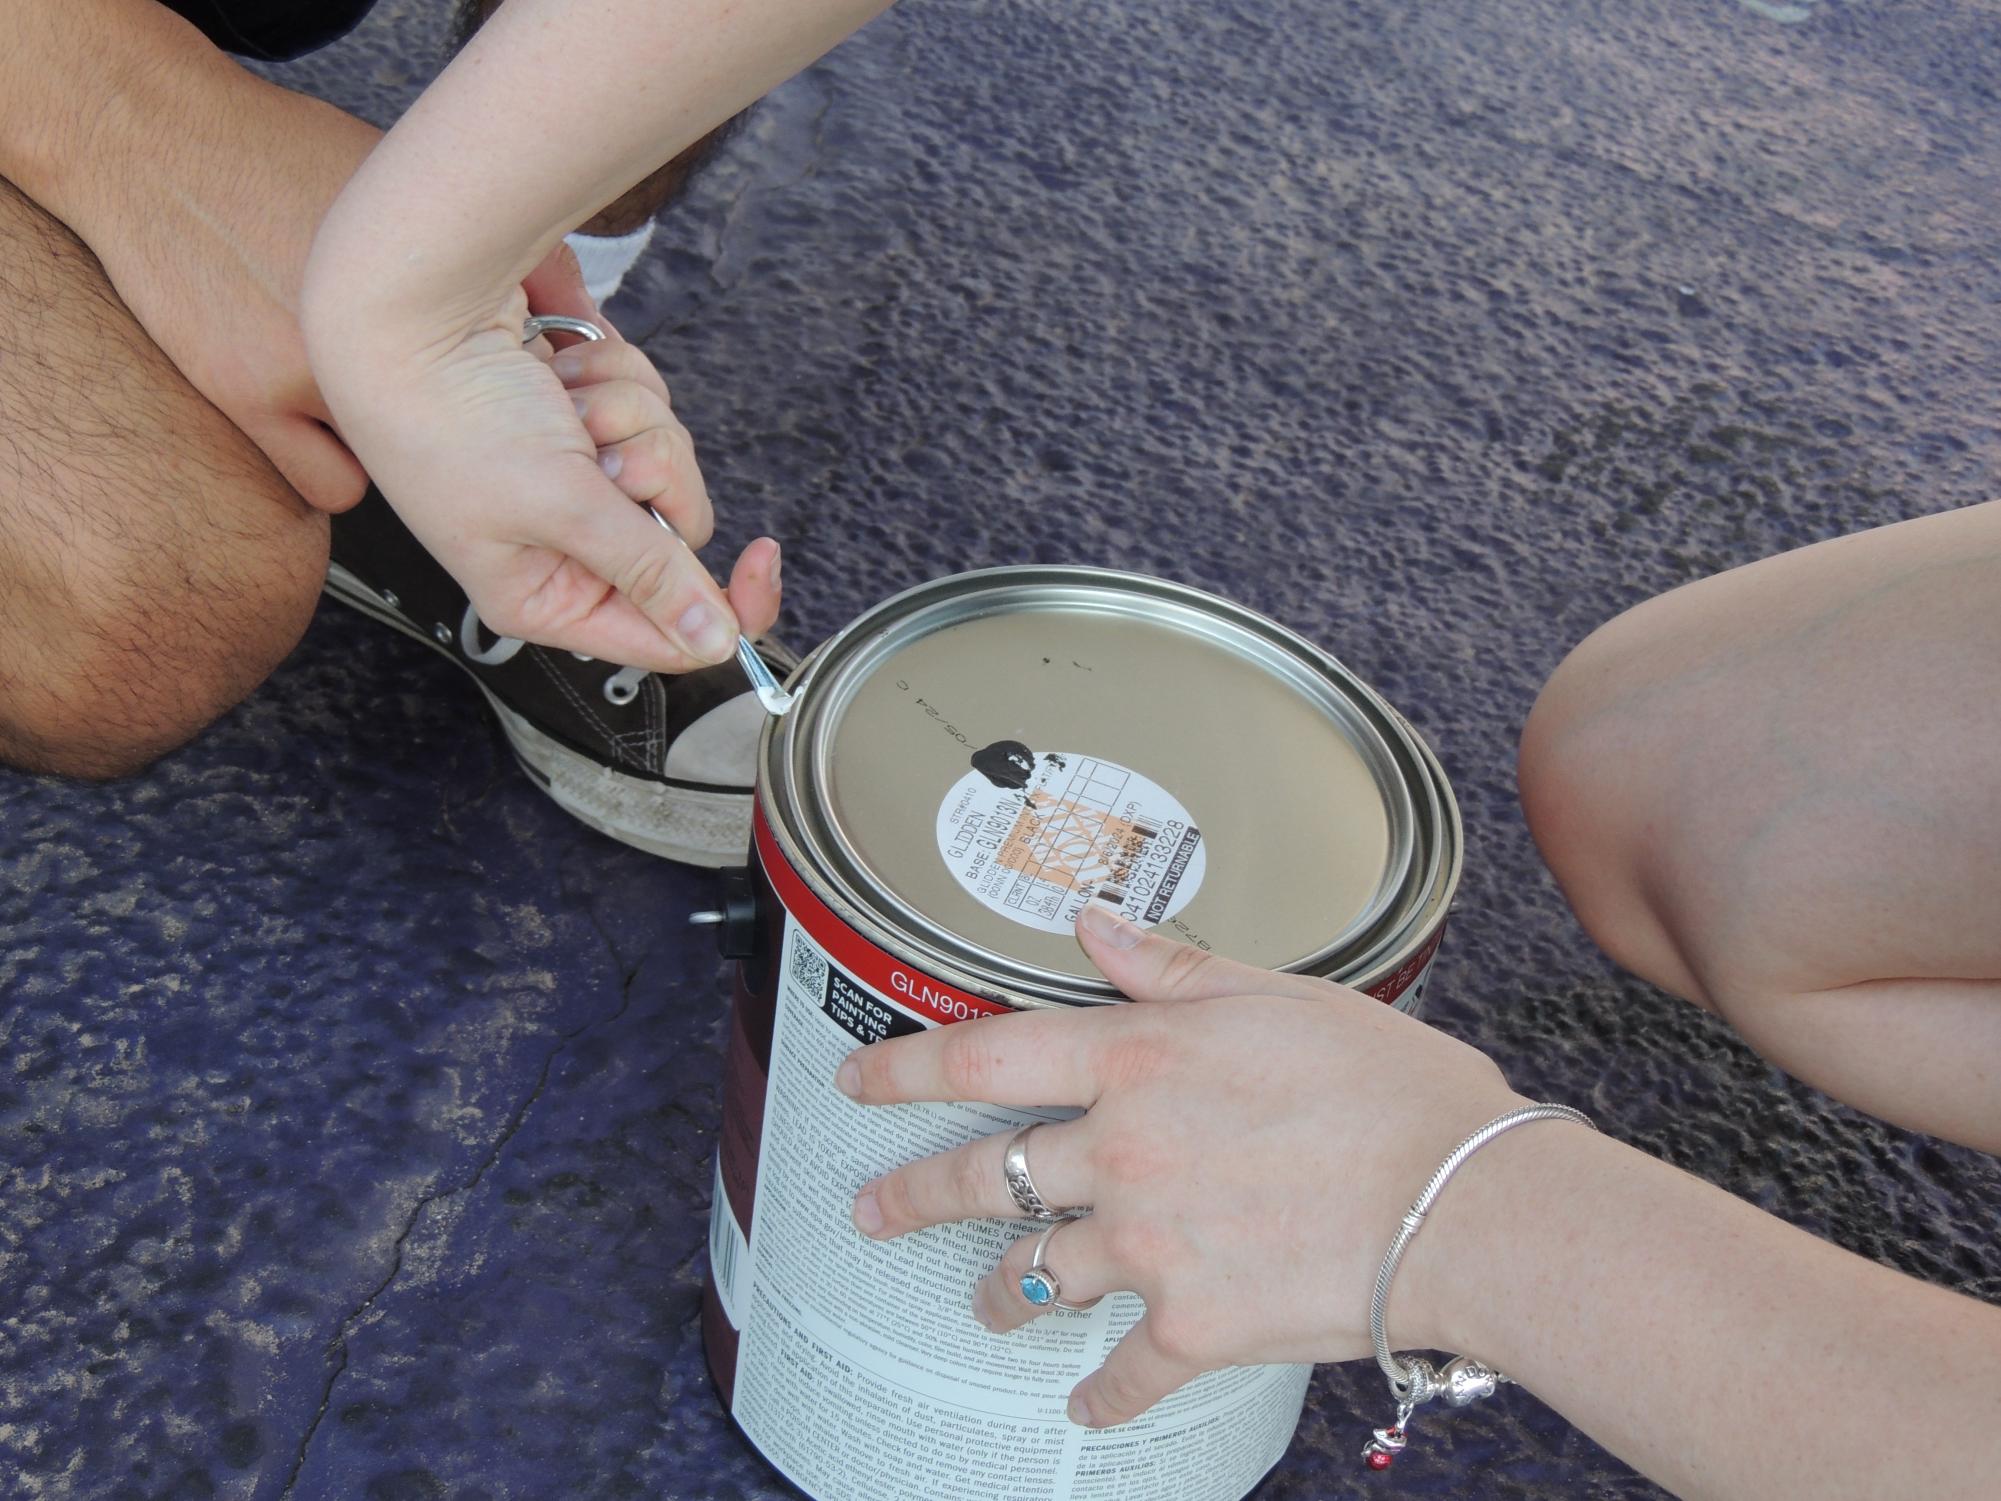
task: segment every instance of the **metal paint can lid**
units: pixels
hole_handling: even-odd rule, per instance
[[[799,704],[765,734],[762,793],[774,828],[796,866],[851,921],[929,971],[1029,1005],[1112,999],[1070,931],[1081,904],[1096,899],[1185,940],[1260,966],[1345,976],[1398,949],[1421,914],[1440,915],[1458,871],[1456,813],[1435,762],[1396,713],[1330,655],[1252,611],[1181,585],[1093,568],[1023,567],[964,574],[911,590],[874,609],[817,651],[794,683]]]

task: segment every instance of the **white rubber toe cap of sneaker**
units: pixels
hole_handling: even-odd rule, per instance
[[[756,748],[767,714],[754,693],[747,691],[703,715],[679,735],[670,746],[662,772],[669,777],[738,788],[749,787],[756,781]]]

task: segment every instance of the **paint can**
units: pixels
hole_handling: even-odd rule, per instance
[[[1020,566],[948,577],[889,599],[818,649],[795,677],[796,707],[764,732],[751,858],[723,920],[725,952],[738,957],[702,1330],[710,1366],[732,1418],[763,1456],[813,1501],[1240,1501],[1279,1459],[1297,1427],[1310,1366],[1246,1367],[1207,1374],[1128,1426],[1087,1432],[1064,1418],[1066,1397],[1143,1311],[1130,1293],[996,1337],[971,1319],[970,1292],[1027,1224],[966,1221],[878,1245],[851,1229],[851,1196],[871,1177],[922,1155],[1071,1111],[1019,1112],[976,1102],[863,1109],[832,1088],[836,1065],[859,1044],[1012,1009],[1118,1002],[1070,930],[1083,902],[1097,899],[1187,942],[1258,965],[1334,977],[1408,1011],[1417,1009],[1462,865],[1459,813],[1438,761],[1401,716],[1329,654],[1252,611],[1182,585],[1099,569]]]

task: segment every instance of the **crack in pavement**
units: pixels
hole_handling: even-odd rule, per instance
[[[382,1280],[342,1319],[330,1343],[333,1361],[317,1408],[298,1445],[296,1457],[278,1501],[292,1497],[302,1474],[313,1442],[330,1407],[335,1388],[349,1364],[349,1339],[363,1318],[400,1275],[406,1243],[429,1207],[474,1190],[497,1162],[545,1090],[557,1059],[581,1036],[594,1029],[615,1024],[629,1009],[640,966],[628,963],[589,900],[583,903],[584,912],[622,976],[619,1002],[608,1014],[587,1020],[559,1036],[543,1060],[534,1086],[510,1114],[505,1126],[468,1179],[458,1185],[424,1194],[412,1209],[392,1246],[391,1264]]]

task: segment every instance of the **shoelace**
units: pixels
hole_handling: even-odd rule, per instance
[[[473,606],[469,601],[462,616],[459,629],[459,645],[468,658],[483,665],[500,665],[512,659],[527,643],[519,638],[497,636],[492,646],[482,648],[478,642],[482,625]],[[640,685],[650,675],[650,670],[633,667],[619,667],[603,681],[601,692],[608,701],[617,706],[628,705],[638,696]],[[584,653],[571,653],[578,661],[591,663],[594,659]]]

